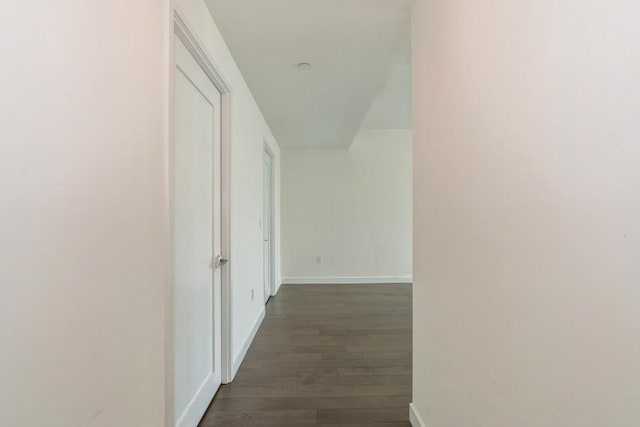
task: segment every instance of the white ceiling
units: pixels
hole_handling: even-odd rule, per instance
[[[410,126],[410,108],[406,86],[410,82],[409,66],[402,63],[407,51],[410,10],[414,0],[205,0],[249,86],[282,148],[347,148],[362,125],[373,128]],[[312,63],[312,70],[305,72],[298,71],[297,64],[302,62]]]
[[[412,85],[411,62],[411,37],[408,30],[406,36],[390,68],[386,83],[376,95],[370,108],[362,123],[362,128],[375,129],[412,129]]]

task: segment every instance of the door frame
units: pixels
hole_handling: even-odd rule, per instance
[[[171,148],[174,143],[173,122],[175,64],[174,45],[177,38],[181,41],[221,94],[221,255],[230,260],[231,246],[230,199],[231,118],[232,87],[224,77],[212,56],[205,50],[204,45],[184,16],[177,7],[173,7],[168,41],[169,47],[168,102],[166,114],[168,124],[165,145],[166,158],[164,180],[165,205],[167,214],[165,221],[168,247],[165,293],[164,351],[165,357],[165,427],[174,427],[173,362],[173,264],[172,260],[174,243],[171,236],[173,221],[171,214],[171,205],[172,201],[170,175],[171,165],[173,160],[170,156]],[[232,378],[232,302],[230,262],[221,267],[221,372],[223,385],[229,383]]]
[[[270,222],[269,226],[270,230],[269,244],[270,250],[270,284],[269,288],[270,296],[275,296],[275,290],[276,286],[275,281],[275,205],[275,156],[266,139],[263,140],[264,150],[264,154],[268,155],[271,161],[270,176]],[[263,222],[263,228],[265,225]],[[263,187],[264,189],[264,182]]]

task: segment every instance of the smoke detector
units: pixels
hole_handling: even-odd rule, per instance
[[[304,62],[297,64],[297,67],[300,71],[305,72],[310,70],[311,68],[311,64]]]

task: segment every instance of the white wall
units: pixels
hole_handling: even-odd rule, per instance
[[[411,188],[411,130],[361,130],[349,150],[283,150],[282,158],[283,281],[293,283],[411,281],[411,217],[412,213]],[[322,257],[322,263],[317,262],[317,257]]]
[[[261,227],[261,220],[263,213],[263,155],[265,138],[274,155],[275,167],[276,250],[275,259],[277,284],[281,284],[280,263],[280,150],[215,23],[202,0],[175,0],[176,6],[213,59],[232,89],[231,113],[233,120],[231,131],[232,144],[231,153],[231,234],[232,241],[230,259],[233,313],[233,332],[232,343],[235,365],[240,361],[253,328],[260,317],[264,307],[263,288],[263,237]],[[255,289],[255,297],[251,300],[251,289]]]
[[[640,425],[640,108],[640,23],[638,2],[630,0],[608,2],[561,0],[503,1],[423,0],[414,9],[414,372],[414,400],[416,412],[429,427],[634,427]]]
[[[93,2],[62,0],[54,2],[40,0],[27,2],[3,2],[0,50],[3,62],[0,74],[0,314],[0,425],[16,427],[38,426],[162,426],[164,414],[164,293],[166,266],[164,175],[166,73],[165,34],[169,8],[160,1],[125,1]]]
[[[162,427],[165,413],[164,376],[165,293],[168,267],[166,186],[169,49],[172,30],[170,4],[160,0],[92,2],[62,0],[55,3],[39,0],[3,4],[3,16],[9,17],[0,29],[0,53],[4,59],[0,72],[0,291],[0,425],[13,427],[50,426]],[[278,170],[279,150],[209,14],[200,0],[177,2],[232,86],[232,246],[231,259],[234,313],[234,354],[238,354],[262,310],[262,234],[258,224],[262,213],[262,153],[264,137],[270,142]],[[250,300],[251,287],[256,289],[255,301]]]

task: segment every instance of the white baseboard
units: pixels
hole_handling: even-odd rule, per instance
[[[252,327],[250,332],[242,346],[240,350],[234,359],[232,364],[231,381],[235,377],[250,347],[253,342],[256,335],[265,317],[266,313],[265,308],[263,307],[256,321]]]
[[[404,284],[411,284],[414,279],[410,276],[328,276],[323,277],[287,277],[282,279],[282,284],[393,284],[397,283]]]
[[[410,422],[412,426],[413,427],[426,427],[426,424],[418,412],[414,404],[410,402]]]
[[[282,280],[276,280],[275,288],[274,293],[270,296],[276,296],[278,293],[282,284],[283,284]]]
[[[215,394],[218,385],[213,381],[213,377],[210,376],[200,387],[198,391],[187,407],[176,422],[176,427],[184,427],[195,426],[199,423],[210,404],[210,396]]]

